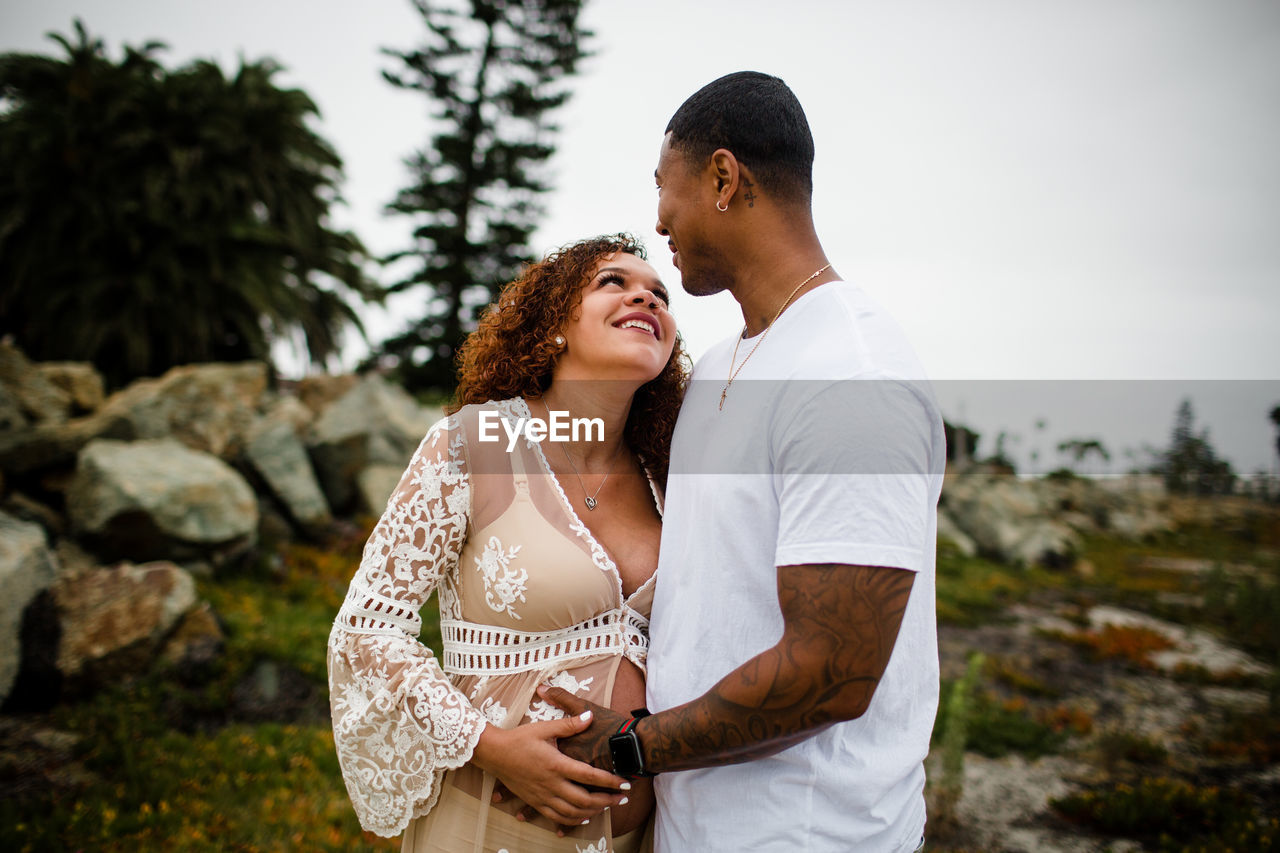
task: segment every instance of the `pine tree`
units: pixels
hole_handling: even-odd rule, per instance
[[[427,147],[408,158],[413,180],[389,206],[389,210],[415,218],[414,245],[385,259],[390,262],[411,256],[419,261],[416,271],[390,287],[392,293],[418,288],[428,291],[425,314],[402,333],[386,341],[375,358],[392,360],[407,387],[451,389],[454,383],[454,355],[466,333],[474,329],[478,312],[530,260],[528,242],[544,210],[537,199],[549,188],[540,169],[553,154],[551,113],[570,97],[562,82],[587,54],[581,45],[591,34],[577,25],[582,0],[469,0],[466,11],[427,0],[413,0],[429,31],[426,43],[412,51],[384,50],[403,63],[403,71],[383,73],[391,85],[423,93],[431,101],[434,118],[443,126]]]
[[[1229,462],[1218,457],[1210,443],[1207,429],[1196,435],[1192,407],[1189,399],[1184,399],[1177,410],[1170,448],[1164,454],[1159,468],[1169,492],[1199,495],[1226,494],[1232,492],[1237,478]]]

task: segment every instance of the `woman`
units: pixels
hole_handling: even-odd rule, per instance
[[[667,303],[667,294],[634,238],[622,235],[583,241],[550,255],[507,287],[462,349],[456,411],[428,432],[373,532],[330,638],[329,666],[333,725],[342,772],[363,827],[388,837],[404,830],[405,851],[638,851],[653,799],[647,780],[625,780],[560,755],[554,742],[586,727],[535,697],[539,684],[555,684],[593,701],[627,711],[644,705],[643,669],[670,439],[688,366]],[[433,591],[438,593],[445,656],[439,663],[415,638],[421,626],[418,610]],[[533,441],[523,432],[533,420],[599,419],[599,427],[568,432],[570,441]],[[523,821],[522,802],[548,820]],[[500,781],[515,797],[493,796]]]

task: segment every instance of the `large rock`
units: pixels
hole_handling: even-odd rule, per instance
[[[943,493],[945,511],[956,527],[968,536],[982,554],[996,560],[1013,564],[1063,566],[1071,563],[1081,544],[1078,533],[1058,519],[1064,509],[1049,493],[1030,482],[1012,476],[973,471],[948,477]]]
[[[100,411],[124,417],[132,427],[132,439],[174,438],[192,449],[207,452],[229,460],[242,451],[248,428],[258,418],[267,383],[267,367],[259,361],[234,364],[206,364],[175,367],[158,379],[139,380],[107,399]]]
[[[170,562],[155,562],[138,565],[125,564],[60,577],[53,590],[61,633],[56,666],[68,685],[91,688],[101,686],[118,677],[146,672],[173,630],[197,602],[195,583],[190,574]]]
[[[64,421],[50,421],[11,430],[0,429],[0,470],[21,473],[71,465],[82,448],[91,441],[101,438],[128,440],[136,435],[135,427],[123,413],[100,410],[91,415]]]
[[[356,374],[342,374],[336,375],[318,374],[311,376],[307,376],[297,381],[294,388],[296,397],[314,416],[318,416],[333,403],[349,392],[360,381]]]
[[[977,546],[970,537],[959,528],[945,509],[939,509],[937,515],[937,535],[939,539],[945,538],[954,544],[963,556],[972,557],[977,553]]]
[[[0,704],[7,698],[17,675],[21,661],[20,633],[24,611],[36,596],[54,582],[57,568],[56,558],[48,545],[44,531],[38,524],[24,522],[0,511],[0,590],[4,591],[0,598]]]
[[[16,410],[27,423],[58,422],[68,419],[72,400],[71,395],[48,380],[32,362],[16,347],[0,341],[0,387],[4,392],[3,407],[5,420],[13,420],[12,410]]]
[[[74,410],[80,413],[92,413],[105,401],[104,382],[102,376],[91,364],[75,362],[45,362],[38,365],[40,375],[67,394]]]
[[[403,476],[405,466],[378,464],[367,467],[357,475],[358,511],[377,517],[385,511],[389,498]]]
[[[80,454],[74,479],[68,491],[67,507],[74,529],[99,553],[109,558],[158,559],[215,558],[236,552],[253,543],[258,516],[256,497],[241,475],[212,454],[195,451],[171,439],[127,443],[107,440],[92,441]]]
[[[333,509],[339,513],[357,509],[358,477],[361,471],[372,465],[398,466],[402,472],[429,428],[441,415],[441,411],[418,405],[405,391],[374,375],[363,378],[343,396],[327,408],[312,426],[307,441],[321,485]]]
[[[250,429],[247,438],[245,455],[250,465],[294,521],[305,530],[317,533],[331,522],[330,508],[313,470],[310,458],[303,443],[291,423],[286,419],[265,418]]]

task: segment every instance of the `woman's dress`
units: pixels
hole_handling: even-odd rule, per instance
[[[489,805],[495,779],[469,762],[486,722],[510,729],[523,722],[560,718],[564,714],[535,695],[536,686],[549,683],[606,706],[623,658],[644,670],[654,578],[624,599],[617,566],[578,517],[548,465],[540,445],[521,437],[510,452],[502,418],[515,430],[518,419],[532,416],[521,398],[466,407],[434,425],[418,449],[370,537],[329,639],[329,673],[333,730],[342,774],[362,827],[385,837],[404,832],[404,850],[623,852],[638,845],[639,831],[613,840],[608,810],[559,839],[553,831],[513,819],[516,802]],[[418,639],[421,608],[433,591],[439,598],[444,653],[439,661]],[[656,506],[661,513],[661,498],[651,482]]]

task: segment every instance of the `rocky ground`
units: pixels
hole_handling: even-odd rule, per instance
[[[1188,627],[1144,612],[1143,599],[1156,611],[1168,610],[1160,604],[1183,594],[1123,595],[1125,607],[1102,601],[1097,586],[1082,595],[1079,587],[1043,588],[992,623],[973,627],[942,626],[939,634],[944,683],[962,678],[973,653],[984,655],[982,687],[993,701],[1058,725],[1064,738],[1054,753],[1037,757],[1014,751],[993,758],[971,748],[964,756],[962,791],[950,815],[933,799],[931,849],[1035,853],[1180,849],[1187,838],[1160,839],[1161,829],[1143,831],[1143,819],[1134,818],[1131,833],[1069,821],[1050,801],[1089,790],[1116,800],[1117,784],[1139,790],[1144,779],[1168,780],[1204,791],[1224,791],[1255,806],[1262,825],[1280,818],[1280,770],[1272,668],[1228,643],[1216,632]],[[1131,561],[1131,576],[1164,580],[1165,587],[1214,570],[1219,563],[1203,560],[1145,560]],[[1129,808],[1149,811],[1148,825],[1157,825],[1178,807],[1154,797]],[[1208,842],[1204,849],[1271,849],[1280,842],[1274,830],[1247,848],[1234,848],[1224,836]],[[941,777],[941,757],[935,745],[930,779]]]

